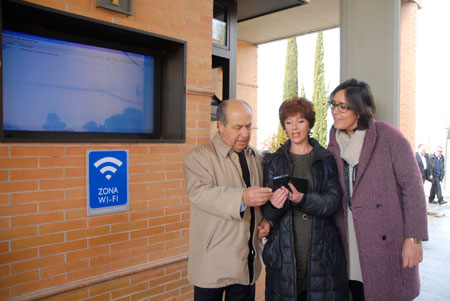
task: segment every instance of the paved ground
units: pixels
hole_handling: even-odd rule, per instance
[[[419,268],[421,281],[421,293],[414,301],[433,301],[450,300],[450,197],[446,197],[448,203],[443,206],[431,204],[427,207],[431,212],[435,212],[446,215],[439,217],[428,215],[429,241],[423,243],[424,258]]]

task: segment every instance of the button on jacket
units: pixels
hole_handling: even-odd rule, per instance
[[[250,238],[250,208],[246,209],[242,218],[241,209],[242,197],[245,187],[238,156],[233,150],[231,146],[227,145],[217,133],[211,141],[198,147],[188,154],[185,160],[185,171],[187,192],[191,203],[190,230],[190,245],[188,265],[188,278],[191,283],[201,288],[214,288],[223,287],[235,284],[249,285],[248,255],[249,249],[248,243]],[[262,172],[261,157],[255,149],[249,147],[244,150],[248,164],[252,186],[262,186]],[[255,208],[255,223],[253,239],[253,245],[256,252],[254,264],[254,283],[258,278],[261,271],[261,242],[257,237],[257,226],[262,218],[259,206]]]

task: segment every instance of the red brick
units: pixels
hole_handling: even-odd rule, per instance
[[[25,191],[33,191],[38,189],[37,181],[22,181],[20,182],[0,182],[0,191],[4,193],[18,192]]]
[[[65,7],[64,3],[63,3],[58,0],[27,0],[27,2],[35,3],[43,6],[47,6],[55,9],[64,10],[65,8]]]
[[[32,281],[40,279],[39,278],[39,272],[37,271],[33,271],[29,272],[13,275],[9,277],[3,278],[0,279],[0,287],[7,287],[23,283]]]
[[[8,252],[9,250],[9,241],[4,241],[6,242],[0,242],[0,253]]]
[[[141,211],[147,210],[149,208],[148,203],[148,201],[140,201],[133,199],[133,200],[130,205],[129,210],[130,212]]]
[[[54,256],[39,258],[33,260],[29,260],[22,262],[16,263],[11,265],[11,271],[14,275],[15,274],[27,271],[33,270],[44,267],[49,267],[55,265],[63,264],[64,262],[64,255],[56,255],[58,256]]]
[[[56,244],[54,244],[50,246],[40,247],[39,254],[42,256],[46,256],[61,253],[73,251],[82,249],[87,248],[87,241],[88,240],[85,239],[81,240],[69,242],[67,242]]]
[[[84,167],[76,167],[74,168],[65,168],[65,177],[68,178],[72,178],[85,177],[86,175],[86,168]]]
[[[58,178],[62,178],[63,176],[63,170],[59,168],[55,168],[53,169],[29,169],[15,170],[11,170],[11,179],[12,181],[23,180],[44,179]]]
[[[142,174],[132,175],[130,177],[130,183],[153,182],[156,181],[161,181],[165,180],[165,174],[163,173],[144,173],[146,174]]]
[[[85,166],[86,162],[86,158],[84,157],[61,157],[43,158],[42,156],[39,160],[40,167],[81,167]]]
[[[9,275],[10,274],[9,270],[9,266],[7,265],[2,265],[4,266],[0,266],[0,277],[4,277]],[[0,298],[0,300],[4,300],[2,299]],[[1,297],[1,293],[0,295]]]
[[[43,224],[60,221],[64,220],[64,213],[62,212],[55,212],[53,213],[28,215],[22,216],[12,217],[11,219],[11,223],[12,227],[16,227],[32,225]]]
[[[16,286],[12,288],[12,295],[13,297],[17,297],[28,293],[52,287],[56,287],[62,285],[65,281],[65,277],[64,275],[60,275],[52,278],[49,278],[21,285]]]
[[[121,243],[117,243],[110,246],[111,248],[111,252],[116,252],[124,250],[133,249],[134,249],[148,245],[147,244],[147,239],[145,238],[141,238],[143,239],[137,239],[128,241]]]
[[[117,224],[111,225],[111,233],[115,233],[128,231],[146,228],[147,226],[147,221],[145,220],[137,220],[139,221],[134,221],[126,223]]]
[[[131,284],[137,284],[143,282],[148,283],[149,280],[164,276],[165,274],[165,269],[163,268],[159,268],[157,269],[153,269],[146,272],[141,273],[136,275],[131,276],[130,279]]]
[[[8,169],[15,168],[13,169],[20,168],[37,168],[38,166],[38,159],[36,158],[0,158],[0,168],[3,169]]]
[[[170,224],[165,226],[165,231],[168,232],[177,231],[183,229],[188,229],[189,227],[189,220],[178,223]]]
[[[66,220],[70,220],[75,219],[85,218],[87,217],[87,213],[85,208],[81,209],[79,209],[67,210],[65,212]]]
[[[149,254],[149,260],[152,261],[160,260],[178,256],[180,255],[181,251],[180,249],[173,249],[171,250],[166,250],[166,251]]]
[[[3,265],[4,264],[15,262],[28,259],[33,259],[31,258],[37,257],[37,250],[35,247],[34,249],[30,249],[21,251],[14,252],[10,252],[3,254],[0,255],[0,261]]]
[[[182,146],[151,146],[150,149],[150,153],[153,154],[181,154],[182,152]]]
[[[87,220],[72,220],[74,221],[69,221],[53,223],[42,225],[40,225],[39,230],[40,234],[44,234],[62,232],[73,230],[86,228],[87,224]]]
[[[42,268],[41,271],[41,277],[44,278],[48,278],[55,275],[69,273],[80,270],[84,270],[89,268],[89,262],[86,258],[85,260],[81,260],[73,262],[60,264],[47,268]]]
[[[3,205],[10,205],[10,198],[9,194],[0,194],[0,206]]]
[[[105,226],[101,227],[96,227],[85,229],[81,229],[73,231],[66,232],[66,238],[68,241],[73,240],[81,239],[83,238],[87,238],[105,235],[110,234],[110,227],[108,226]]]
[[[0,218],[0,229],[5,229],[10,227],[10,219],[8,218]]]
[[[148,287],[148,283],[146,282],[135,285],[130,285],[122,289],[119,289],[111,292],[111,295],[112,299],[116,300],[116,299],[121,297],[124,296],[132,295],[134,293],[142,291],[147,289]]]
[[[130,156],[130,162],[132,162],[134,164],[156,163],[165,162],[165,156],[163,155],[150,155],[142,156],[138,155],[136,156]]]
[[[84,289],[83,289],[75,291],[65,294],[56,296],[57,297],[53,297],[50,299],[48,300],[55,301],[72,301],[87,300],[89,296],[89,292],[88,288]]]
[[[151,236],[164,233],[164,228],[163,226],[160,226],[156,227],[150,227],[146,229],[142,230],[138,230],[131,232],[131,238],[132,240],[140,238],[145,237]]]
[[[130,221],[129,220],[129,218],[128,213],[118,213],[116,214],[108,215],[92,217],[89,218],[89,227],[93,227],[107,225],[122,223]]]
[[[105,265],[101,266],[97,266],[97,267],[79,271],[74,272],[70,273],[67,274],[67,280],[71,282],[92,277],[99,275],[105,274],[105,273],[109,272],[109,270],[108,265]]]
[[[150,167],[150,172],[155,172],[166,171],[164,172],[171,171],[181,171],[183,170],[182,166],[184,166],[180,163],[172,163],[170,164],[152,164]]]
[[[72,179],[68,179],[46,180],[41,180],[40,183],[40,189],[43,190],[48,190],[61,189],[70,188],[85,187],[86,185],[86,179],[82,178],[70,178]]]
[[[161,190],[162,191],[154,191],[146,192],[148,191],[140,192],[134,192],[134,191],[130,193],[130,196],[133,202],[134,201],[145,200],[162,199],[166,197],[166,192]]]
[[[8,181],[9,179],[9,171],[7,170],[0,170],[0,181]]]
[[[132,257],[136,256],[140,256],[146,254],[163,251],[165,249],[165,245],[164,243],[160,243],[158,244],[154,244],[147,246],[136,248],[131,250],[131,253]]]
[[[123,288],[128,287],[129,283],[129,279],[120,279],[112,281],[99,285],[90,288],[90,295],[93,296],[114,291]]]
[[[152,298],[148,298],[150,297],[158,295],[164,292],[164,286],[159,286],[161,287],[152,288],[147,290],[143,292],[138,293],[131,296],[131,299],[132,301],[145,299],[154,299]]]
[[[136,220],[145,219],[151,218],[164,216],[164,210],[162,209],[154,209],[152,210],[148,210],[140,212],[131,213],[130,217],[131,217],[132,220]]]
[[[179,180],[174,180],[170,181],[158,182],[148,183],[149,191],[163,190],[167,189],[180,188],[181,186],[181,181]]]
[[[59,190],[61,191],[39,191],[28,193],[13,193],[12,196],[12,203],[15,204],[26,203],[35,202],[46,201],[63,200],[64,198],[64,191]]]
[[[11,149],[11,156],[14,157],[33,157],[40,156],[38,157],[48,156],[46,157],[55,156],[60,156],[64,155],[64,147],[62,146],[40,146],[35,145],[31,146],[12,146]]]
[[[8,157],[9,155],[9,151],[10,147],[8,146],[0,146],[0,157]]]
[[[87,193],[86,189],[84,186],[83,188],[67,189],[65,191],[67,201],[68,200],[77,199],[81,198],[86,197]]]
[[[10,229],[6,230],[0,231],[0,240],[11,240],[16,239],[33,236],[37,235],[37,229],[36,225],[31,227],[27,227]]]
[[[32,214],[37,212],[37,204],[26,204],[22,205],[4,206],[0,206],[0,216],[7,216],[11,217],[17,215]]]
[[[89,239],[89,247],[94,247],[107,244],[111,244],[119,242],[127,241],[129,238],[129,234],[127,233],[117,233],[119,234],[115,234],[98,237]]]
[[[142,256],[134,256],[131,258],[130,258],[116,262],[111,263],[111,270],[120,270],[128,268],[133,266],[137,266],[142,265],[148,262],[147,257],[146,255]]]
[[[67,262],[77,261],[83,259],[89,258],[106,254],[109,252],[109,246],[104,246],[100,247],[96,247],[98,248],[90,247],[87,249],[82,250],[73,252],[70,252],[66,254]]]
[[[150,208],[162,208],[170,206],[178,205],[181,203],[179,198],[170,198],[159,200],[154,200],[150,201]]]
[[[95,257],[90,259],[90,266],[93,267],[101,265],[109,264],[116,261],[124,260],[130,258],[130,251],[128,250],[124,250],[126,251],[117,252],[104,255]]]
[[[56,201],[44,202],[40,202],[39,207],[39,211],[42,212],[48,212],[64,210],[73,209],[86,208],[86,199],[73,199],[69,201],[71,202],[65,201]]]

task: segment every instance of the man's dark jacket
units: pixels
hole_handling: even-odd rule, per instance
[[[335,161],[331,153],[326,150],[315,140],[310,138],[309,143],[313,146],[314,154],[312,167],[313,191],[306,194],[299,204],[287,200],[283,209],[274,208],[269,202],[262,207],[263,216],[272,222],[273,226],[263,251],[263,260],[266,266],[266,289],[265,294],[266,300],[296,300],[296,269],[293,243],[292,216],[292,209],[301,211],[312,216],[311,241],[308,268],[308,300],[348,300],[346,261],[339,234],[332,217],[341,202],[341,191]],[[292,175],[292,167],[288,155],[290,140],[272,154],[266,155],[263,161],[264,171],[264,187],[272,182],[273,177],[287,174]]]
[[[442,157],[440,161],[435,154],[433,154],[430,159],[430,172],[434,179],[435,175],[436,169],[436,162],[440,162],[441,172],[439,179],[437,180],[442,181],[443,181],[445,174],[445,164],[444,162],[445,160],[443,156]]]
[[[421,158],[421,156],[417,151],[416,153],[416,160],[417,162],[422,176],[423,182],[426,180],[430,180],[430,174],[431,176],[430,169],[430,160],[427,154],[424,155],[427,166],[427,169],[425,169],[425,167]]]

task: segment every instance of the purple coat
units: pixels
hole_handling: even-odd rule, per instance
[[[352,210],[358,247],[366,300],[412,300],[419,294],[420,286],[418,267],[402,269],[402,246],[405,239],[410,237],[428,240],[426,208],[426,204],[421,175],[413,152],[409,143],[399,130],[386,123],[375,121],[371,121],[365,136],[356,177],[352,199]],[[333,153],[337,163],[340,183],[344,192],[346,190],[344,175],[344,164],[340,156],[340,150],[336,140],[336,131],[333,127],[330,133],[328,149]],[[339,228],[348,259],[347,227],[346,223],[347,207],[347,194],[343,193],[342,204],[335,216],[336,223]]]

